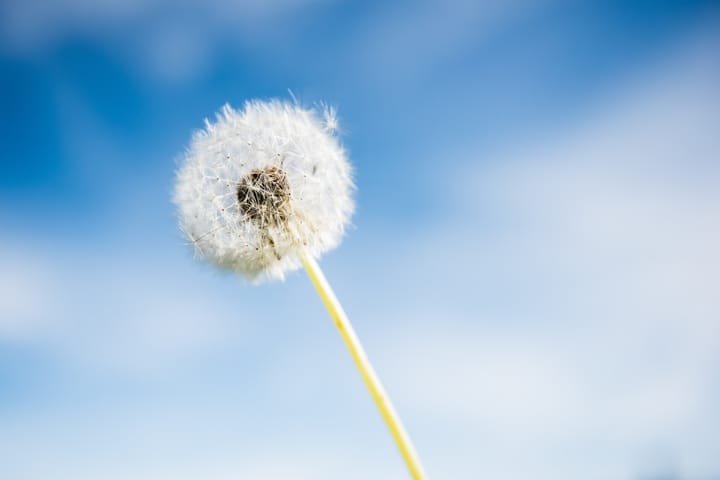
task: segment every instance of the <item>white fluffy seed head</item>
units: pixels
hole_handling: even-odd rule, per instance
[[[206,128],[195,133],[177,174],[174,201],[177,205],[180,227],[200,255],[221,267],[238,271],[251,280],[283,279],[285,273],[300,267],[298,252],[302,250],[315,258],[339,244],[353,212],[351,169],[345,153],[334,133],[337,127],[334,110],[327,108],[320,112],[280,101],[249,101],[240,112],[226,105],[218,115],[215,124],[206,120]]]

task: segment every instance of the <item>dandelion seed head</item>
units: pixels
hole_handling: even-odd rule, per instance
[[[301,266],[297,251],[301,249],[315,258],[338,245],[349,222],[353,209],[351,169],[345,152],[334,133],[337,129],[337,119],[333,109],[325,107],[322,112],[279,101],[250,101],[239,112],[226,104],[214,122],[206,121],[204,129],[195,133],[178,170],[174,196],[181,229],[202,257],[224,268],[238,271],[251,280],[282,279],[286,273]]]

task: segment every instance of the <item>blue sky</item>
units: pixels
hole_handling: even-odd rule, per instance
[[[321,261],[400,412],[432,478],[561,479],[653,478],[712,479],[720,475],[720,303],[718,299],[720,226],[720,90],[720,12],[714,2],[346,2],[299,0],[241,3],[150,0],[52,2],[9,0],[0,5],[0,416],[0,476],[8,479],[225,478],[270,479],[405,478],[402,462],[311,285],[299,271],[283,283],[254,287],[195,261],[178,232],[169,198],[177,159],[194,131],[226,102],[239,107],[245,99],[295,96],[305,105],[326,101],[338,107],[343,139],[356,169],[357,213],[344,244]]]

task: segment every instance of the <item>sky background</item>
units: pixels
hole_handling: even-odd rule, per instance
[[[398,408],[432,479],[542,479],[720,480],[720,45],[720,5],[716,2],[672,1],[342,2],[330,0],[233,1],[165,0],[3,0],[0,11],[0,477],[7,480],[232,479],[381,480],[407,478],[404,465],[309,280],[299,271],[282,283],[253,286],[194,260],[176,225],[170,197],[176,164],[192,134],[226,102],[239,108],[247,98],[296,98],[305,106],[325,101],[338,107],[342,137],[356,170],[357,212],[343,245],[320,260]]]

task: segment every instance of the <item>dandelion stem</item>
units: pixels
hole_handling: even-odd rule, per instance
[[[360,373],[392,435],[401,453],[414,480],[422,480],[426,478],[419,460],[411,441],[404,428],[399,417],[394,408],[370,362],[345,312],[316,261],[310,256],[300,252],[300,258],[310,278],[332,318],[344,341]]]

